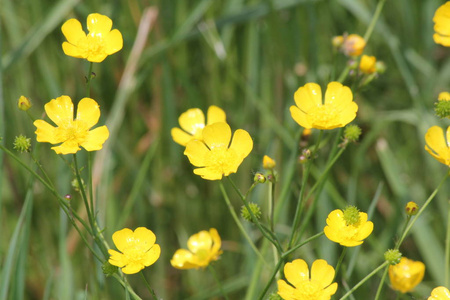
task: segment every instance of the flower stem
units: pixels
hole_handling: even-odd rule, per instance
[[[369,40],[376,24],[379,18],[384,5],[386,1],[387,0],[380,0],[377,5],[374,15],[364,35],[364,39],[367,44]]]
[[[386,265],[386,266],[379,284],[375,298],[375,300],[378,300],[380,296],[381,292],[382,289],[385,281],[385,279],[387,275],[389,267],[389,265]]]
[[[341,265],[344,258],[346,254],[348,248],[347,247],[343,247],[343,249],[336,266],[335,271],[335,277],[333,278],[336,278]]]
[[[220,189],[221,191],[227,206],[236,224],[240,230],[244,237],[249,243],[251,247],[258,256],[264,263],[266,265],[268,264],[267,263],[262,255],[254,244],[250,237],[248,235],[238,217],[231,203],[222,181],[220,181]]]
[[[448,202],[447,222],[447,232],[446,237],[445,256],[445,265],[448,266],[444,269],[446,269],[445,274],[445,286],[450,286],[450,199]]]
[[[150,286],[145,276],[142,271],[140,272],[139,272],[147,288],[152,296],[153,299],[156,300],[158,299],[154,291]]]
[[[208,265],[208,270],[210,271],[216,282],[219,287],[221,293],[224,297],[227,300],[229,299],[227,294],[226,294],[220,281],[217,275],[217,274],[211,264]]]
[[[79,187],[84,204],[87,212],[89,221],[92,231],[93,234],[95,234],[94,220],[93,219],[87,197],[83,182],[82,181],[78,165],[77,159],[77,155],[75,154],[73,155],[74,161],[74,165],[76,177]]]
[[[94,62],[90,62],[89,69],[88,73],[86,77],[86,94],[89,99],[90,97],[90,85],[92,77],[93,63]]]
[[[388,262],[386,261],[384,262],[370,273],[358,283],[338,300],[343,300],[347,298],[358,288],[368,280],[379,271],[388,265]]]

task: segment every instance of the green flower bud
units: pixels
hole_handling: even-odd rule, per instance
[[[401,259],[402,255],[400,251],[398,250],[390,249],[384,253],[384,257],[386,261],[388,261],[390,265],[395,265],[399,263]]]
[[[356,125],[349,125],[345,128],[344,133],[344,138],[350,142],[357,142],[361,134],[361,129]]]
[[[261,217],[261,210],[258,204],[249,202],[248,205],[251,211],[255,217],[259,220]],[[241,208],[241,216],[246,220],[253,223],[253,220],[250,213],[245,205],[244,204]]]
[[[31,150],[31,139],[26,137],[22,135],[18,135],[20,136],[16,136],[13,145],[13,149],[14,149],[22,153],[25,152],[30,152]]]
[[[352,225],[357,224],[360,220],[360,213],[358,208],[354,206],[348,206],[343,210],[344,215],[343,217],[346,222],[347,225]]]
[[[256,173],[254,177],[254,182],[257,183],[264,183],[266,181],[266,177],[262,174],[260,173]]]

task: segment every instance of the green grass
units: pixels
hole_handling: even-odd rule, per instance
[[[262,171],[262,157],[267,154],[276,159],[279,179],[275,189],[277,202],[286,199],[280,210],[276,231],[282,240],[288,239],[302,178],[296,159],[298,126],[292,119],[289,112],[295,90],[308,82],[317,82],[324,88],[328,82],[336,79],[345,66],[346,57],[333,54],[331,38],[344,32],[364,34],[377,5],[375,0],[310,1],[306,0],[260,1],[193,1],[98,1],[83,2],[75,0],[45,1],[23,1],[3,0],[0,12],[1,85],[0,92],[0,142],[11,150],[15,135],[23,134],[32,138],[34,152],[61,195],[72,194],[71,206],[77,211],[83,211],[81,198],[71,187],[72,176],[66,164],[45,144],[35,143],[34,127],[24,112],[18,110],[16,101],[22,94],[32,99],[31,116],[42,118],[44,104],[61,95],[69,95],[75,102],[84,97],[86,89],[84,77],[90,67],[86,61],[65,56],[61,48],[64,37],[59,29],[65,20],[74,17],[84,24],[88,13],[98,12],[109,16],[124,36],[124,48],[94,67],[91,95],[100,104],[102,113],[100,124],[106,124],[112,133],[105,147],[94,155],[94,180],[99,220],[108,243],[116,230],[144,226],[154,231],[163,251],[159,260],[143,272],[159,297],[165,299],[219,299],[219,289],[207,270],[180,271],[172,268],[169,262],[176,249],[185,247],[188,237],[201,230],[217,228],[222,238],[224,254],[214,266],[230,299],[257,299],[273,269],[263,267],[231,218],[217,182],[203,180],[194,174],[182,147],[172,141],[170,129],[178,125],[178,116],[189,108],[198,107],[205,111],[210,104],[225,109],[232,131],[241,128],[249,132],[254,142],[253,151],[232,177],[243,192],[251,186],[254,172]],[[383,252],[394,246],[404,222],[404,205],[410,200],[422,205],[448,170],[424,151],[424,134],[431,125],[449,126],[448,120],[440,120],[434,115],[433,106],[439,92],[448,90],[450,83],[450,49],[434,44],[432,16],[442,1],[401,0],[387,1],[365,52],[384,62],[388,69],[367,87],[353,90],[359,109],[355,122],[363,129],[362,140],[348,147],[331,171],[303,237],[307,238],[323,230],[326,217],[331,210],[352,204],[367,212],[371,208],[371,219],[375,225],[374,232],[363,245],[348,252],[344,262],[348,278],[346,284],[351,287],[383,262]],[[118,282],[103,275],[99,264],[83,244],[54,197],[14,160],[0,151],[0,299],[123,299],[125,294]],[[449,184],[441,190],[413,228],[400,250],[407,257],[424,262],[427,268],[424,280],[415,291],[401,299],[425,299],[434,287],[444,284],[444,245],[448,212]],[[342,248],[322,237],[292,253],[289,259],[304,258],[310,265],[315,258],[323,258],[335,266]],[[338,130],[324,133],[324,140],[330,140],[320,150],[308,184],[312,187],[323,171],[330,148]],[[158,14],[147,35],[137,36],[141,18],[149,5]],[[355,292],[354,299],[367,299],[376,293],[381,273]],[[256,187],[249,199],[260,204],[266,214],[267,184]],[[145,299],[150,297],[139,275],[126,276],[134,290]],[[257,228],[245,223],[247,231],[258,247],[266,244]],[[224,184],[238,212],[242,203],[226,180]],[[381,299],[395,299],[396,295],[386,283]],[[86,177],[87,156],[82,150],[80,160]],[[29,165],[34,165],[28,154],[16,154]],[[267,247],[266,258],[273,264],[272,249]],[[346,292],[340,282],[336,300]],[[140,51],[135,46],[143,40],[146,46]],[[319,134],[316,130],[311,138],[310,148]],[[351,78],[344,83],[352,87]],[[274,283],[269,292],[277,291]]]

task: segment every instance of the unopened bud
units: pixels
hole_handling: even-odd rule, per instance
[[[30,101],[27,97],[23,96],[21,96],[18,101],[18,107],[20,110],[27,111],[31,106],[32,105]]]
[[[266,177],[262,174],[260,173],[256,173],[254,177],[254,182],[257,183],[264,183],[266,181]]]
[[[263,160],[263,168],[267,170],[270,170],[276,167],[276,162],[270,157],[266,155],[264,155]]]
[[[411,201],[406,204],[405,209],[407,215],[412,216],[416,215],[418,213],[419,207],[415,202],[414,202]]]

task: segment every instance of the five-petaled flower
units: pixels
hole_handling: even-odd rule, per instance
[[[435,159],[444,164],[450,167],[450,125],[446,131],[446,139],[444,136],[444,132],[442,128],[438,126],[433,126],[429,128],[425,136],[425,142],[426,140],[425,150],[432,155]]]
[[[308,129],[312,128],[323,129],[331,129],[343,127],[355,119],[358,108],[357,104],[353,100],[353,96],[351,90],[347,87],[338,82],[331,82],[328,85],[325,95],[325,100],[322,104],[322,92],[320,86],[315,83],[308,83],[296,91],[294,95],[296,106],[290,106],[291,117],[301,126]]]
[[[184,153],[192,164],[200,168],[194,169],[194,173],[208,180],[220,180],[223,176],[227,176],[232,173],[236,173],[238,168],[244,159],[251,151],[253,147],[253,141],[247,131],[240,129],[236,130],[231,141],[231,131],[230,127],[227,123],[219,122],[205,126],[202,132],[202,140],[192,140],[186,146]]]
[[[152,231],[144,227],[138,227],[134,232],[130,229],[126,228],[115,232],[112,237],[115,245],[120,252],[110,249],[108,251],[110,255],[108,262],[112,265],[122,268],[122,272],[126,274],[134,274],[156,262],[160,255],[161,251],[160,246],[154,242],[156,242],[156,236]]]
[[[67,40],[62,45],[63,50],[66,55],[78,58],[82,58],[92,62],[98,63],[103,61],[107,56],[115,53],[121,50],[123,46],[123,40],[122,35],[118,29],[111,30],[112,26],[112,20],[108,17],[94,12],[87,17],[87,28],[89,31],[88,35],[83,31],[81,23],[75,19],[68,19],[62,26],[62,31]]]
[[[189,250],[183,249],[178,249],[173,256],[170,262],[172,266],[179,269],[206,268],[212,261],[216,261],[222,253],[221,249],[221,239],[216,229],[212,228],[208,231],[201,231],[191,236],[188,240],[187,245]]]
[[[398,264],[389,266],[389,276],[391,284],[393,289],[401,292],[406,293],[413,290],[422,280],[424,276],[425,270],[425,266],[422,262],[418,261],[414,261],[409,259],[403,256]]]
[[[434,41],[438,44],[448,47],[450,46],[450,0],[437,9],[433,18],[435,35],[434,33],[433,37]]]
[[[188,142],[194,139],[202,140],[202,133],[204,126],[219,122],[226,122],[226,115],[224,111],[220,108],[213,105],[208,108],[207,115],[207,121],[205,125],[205,117],[202,111],[198,108],[192,108],[181,114],[178,120],[180,125],[181,129],[176,127],[171,129],[171,134],[174,141],[182,146],[186,146]]]
[[[450,290],[443,286],[440,286],[433,289],[430,296],[427,300],[450,300]]]
[[[100,112],[99,106],[96,101],[90,98],[84,98],[79,101],[77,108],[77,115],[75,119],[73,113],[74,107],[71,98],[67,96],[61,96],[52,100],[44,106],[47,116],[59,127],[55,127],[43,120],[37,120],[33,123],[37,128],[36,132],[38,142],[47,142],[53,144],[63,144],[51,148],[58,154],[64,154],[75,153],[80,149],[80,145],[88,151],[94,151],[102,149],[103,144],[109,136],[109,132],[106,126],[101,126],[92,130],[89,129],[99,122]]]
[[[330,299],[332,295],[336,293],[338,285],[336,282],[332,283],[335,273],[334,268],[328,264],[325,260],[321,259],[315,260],[312,265],[310,274],[307,263],[301,259],[298,259],[286,264],[284,268],[284,274],[289,284],[284,280],[278,280],[278,293],[284,300],[326,300]]]
[[[331,212],[326,219],[327,224],[324,229],[324,232],[328,239],[343,246],[352,247],[362,244],[364,239],[368,237],[373,232],[373,223],[367,220],[368,217],[366,213],[357,211],[351,211],[355,207],[350,207],[343,211],[338,209]],[[350,211],[351,214],[345,213]]]

